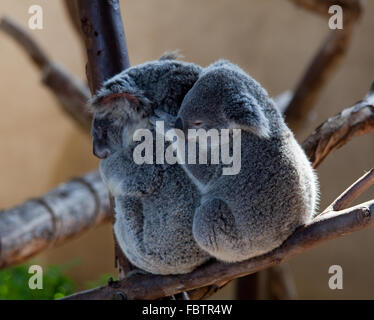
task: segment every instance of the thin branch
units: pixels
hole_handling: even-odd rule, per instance
[[[327,241],[355,231],[361,230],[370,226],[374,225],[374,199],[367,202],[345,210],[336,212],[329,212],[316,219],[310,224],[300,228],[278,248],[264,255],[237,263],[225,263],[212,261],[196,269],[191,273],[183,275],[164,276],[154,275],[135,275],[96,289],[80,292],[66,298],[67,299],[81,300],[86,299],[112,299],[116,296],[121,296],[127,299],[155,299],[172,295],[176,293],[214,284],[218,282],[227,281],[253,273],[278,264],[317,245]]]
[[[330,118],[322,124],[303,142],[302,146],[310,160],[315,168],[319,165],[328,154],[344,145],[351,139],[356,136],[374,132],[374,82],[371,89],[371,90],[364,100],[359,102],[351,107],[344,110],[338,114]]]
[[[307,115],[330,77],[335,70],[342,58],[345,54],[351,37],[351,28],[346,28],[341,31],[331,31],[323,44],[313,59],[300,80],[297,85],[292,98],[286,109],[285,114],[288,123],[293,130],[298,130],[302,125],[303,119],[307,119]]]
[[[25,52],[42,73],[42,83],[47,86],[57,99],[62,110],[74,119],[77,124],[89,133],[92,117],[86,107],[86,103],[90,95],[87,86],[79,80],[59,66],[51,61],[47,55],[43,50],[29,35],[23,28],[8,18],[3,17],[0,22],[0,29],[10,36]]]
[[[62,243],[81,234],[90,228],[111,220],[109,205],[108,192],[102,181],[98,172],[93,172],[58,186],[40,198],[31,199],[20,205],[11,209],[0,211],[0,268],[2,268],[21,262],[53,245]]]
[[[297,85],[291,100],[285,110],[285,114],[288,123],[294,131],[299,129],[302,125],[307,116],[328,80],[331,76],[346,53],[349,46],[354,26],[360,17],[363,10],[363,5],[362,1],[358,0],[349,1],[345,0],[336,1],[324,0],[291,0],[296,4],[314,12],[328,16],[328,10],[331,5],[337,4],[342,6],[344,14],[344,28],[341,30],[331,30],[329,34],[307,68]]]
[[[374,167],[372,169],[356,181],[349,187],[330,205],[325,209],[323,213],[331,211],[337,211],[345,209],[355,200],[362,194],[370,187],[374,184]]]

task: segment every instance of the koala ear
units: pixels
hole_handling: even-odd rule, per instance
[[[97,94],[92,97],[89,104],[91,111],[96,112],[103,112],[107,111],[116,107],[123,108],[128,108],[128,111],[133,111],[137,112],[142,111],[146,112],[148,110],[151,103],[145,96],[141,90],[137,90],[134,88],[130,87],[123,82],[119,83],[117,79],[116,81],[109,81],[99,90]]]
[[[136,105],[140,103],[138,98],[135,96],[127,92],[123,92],[119,93],[109,93],[108,95],[102,96],[97,98],[96,103],[99,105],[104,106],[111,103],[115,102],[115,101],[123,99],[127,101],[131,104],[136,104]]]
[[[239,128],[263,138],[270,138],[270,129],[269,122],[264,113],[261,107],[253,97],[248,95],[243,95],[239,100],[234,103],[235,107],[229,111],[229,118],[232,122],[232,128]]]

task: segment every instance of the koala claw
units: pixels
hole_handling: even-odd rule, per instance
[[[145,275],[149,274],[149,273],[141,269],[135,268],[137,269],[134,269],[129,272],[125,275],[125,278],[130,278],[135,275]]]

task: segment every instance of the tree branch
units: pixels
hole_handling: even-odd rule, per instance
[[[109,209],[109,198],[108,192],[100,177],[99,172],[93,172],[58,186],[40,198],[31,199],[20,205],[11,209],[0,211],[0,269],[21,262],[53,245],[62,243],[81,234],[90,228],[111,220],[112,216]]]
[[[87,65],[87,75],[92,93],[99,89],[104,81],[130,66],[127,50],[126,42],[119,4],[118,0],[78,0],[78,12],[81,24],[83,37],[86,45],[88,62]]]
[[[23,28],[8,18],[3,17],[0,22],[0,29],[10,36],[29,56],[31,60],[38,68],[42,74],[42,81],[44,85],[50,89],[57,99],[62,110],[74,119],[77,124],[87,132],[90,130],[92,116],[86,107],[87,101],[90,95],[87,86],[79,80],[49,59],[47,55],[39,45],[31,38]]]
[[[322,212],[325,213],[331,211],[337,211],[345,209],[355,200],[370,187],[374,184],[374,167],[371,170],[356,181],[339,196],[330,206]]]
[[[359,102],[351,107],[344,110],[338,114],[330,118],[322,124],[303,142],[302,146],[314,167],[317,167],[329,153],[339,148],[345,144],[351,139],[356,136],[374,132],[374,82],[369,93],[364,100]]]
[[[314,12],[327,16],[329,7],[334,4],[342,5],[344,15],[344,28],[341,30],[331,30],[329,34],[307,68],[296,87],[288,105],[283,107],[288,123],[293,130],[299,129],[302,125],[303,121],[307,116],[328,80],[346,53],[349,46],[354,26],[360,17],[363,10],[363,4],[361,0],[355,0],[351,1],[343,0],[338,1],[326,0],[291,0],[296,4]]]
[[[209,285],[213,285],[218,282],[227,281],[253,273],[278,264],[317,245],[327,241],[370,226],[374,225],[374,200],[373,200],[342,211],[327,213],[316,219],[310,224],[300,228],[278,248],[264,255],[247,260],[242,262],[229,264],[215,261],[212,261],[196,269],[191,273],[183,275],[166,276],[154,275],[135,275],[99,288],[78,293],[68,297],[66,299],[82,300],[83,299],[112,299],[116,296],[120,296],[127,299],[155,299],[181,292]]]

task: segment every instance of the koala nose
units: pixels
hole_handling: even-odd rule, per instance
[[[183,130],[183,123],[181,118],[179,117],[178,117],[175,122],[174,128],[175,127],[177,129]]]
[[[100,147],[96,144],[94,142],[93,147],[93,154],[100,159],[104,159],[108,157],[110,155],[110,151],[109,149],[104,147]]]

